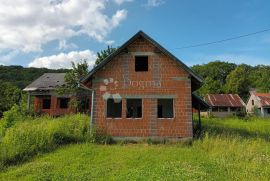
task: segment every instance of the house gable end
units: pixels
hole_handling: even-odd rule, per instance
[[[139,39],[144,39],[154,46],[155,48],[156,49],[152,52],[155,53],[162,53],[166,55],[171,59],[176,62],[178,66],[179,66],[183,69],[190,75],[192,84],[193,90],[195,90],[200,87],[202,83],[202,79],[197,75],[188,67],[182,62],[173,55],[159,44],[143,32],[141,31],[140,31],[136,34],[119,48],[105,59],[98,65],[92,69],[86,77],[80,82],[85,83],[86,83],[88,79],[103,67],[111,61],[118,55],[122,54],[123,53],[127,53],[131,50],[128,49],[128,46],[132,44],[135,41]],[[131,51],[133,51],[132,48]]]
[[[126,90],[130,89],[132,87],[133,90],[148,90],[147,93],[153,92],[157,93],[164,89],[171,90],[176,89],[180,86],[191,86],[190,74],[187,72],[168,56],[162,53],[155,52],[156,47],[149,42],[144,39],[137,39],[126,47],[128,49],[128,53],[123,53],[119,54],[112,58],[112,60],[105,65],[99,70],[92,75],[91,80],[95,85],[98,85],[94,83],[102,83],[109,80],[117,81],[117,89]],[[136,57],[147,57],[148,71],[136,71]]]

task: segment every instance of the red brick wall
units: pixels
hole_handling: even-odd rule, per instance
[[[43,101],[44,96],[35,96],[34,99],[34,111],[38,113],[51,115],[52,116],[60,116],[60,115],[76,113],[76,109],[74,108],[68,107],[70,108],[64,109],[60,108],[59,103],[59,101],[57,101],[57,97],[53,96],[51,96],[51,104],[50,109],[42,109]]]
[[[189,78],[189,74],[176,63],[167,56],[161,53],[155,53],[155,47],[147,41],[143,39],[138,39],[128,46],[128,53],[123,53],[117,56],[103,68],[95,73],[91,88],[95,89],[94,110],[93,118],[96,126],[105,129],[111,136],[138,137],[146,137],[153,136],[172,137],[176,138],[181,137],[193,137],[192,127],[191,83]],[[108,92],[111,94],[119,93],[123,97],[130,95],[139,95],[148,97],[146,98],[142,98],[142,107],[143,117],[140,119],[130,119],[126,118],[126,101],[124,97],[122,100],[122,118],[116,118],[114,119],[106,118],[105,111],[105,101],[102,96],[105,92],[100,90],[100,87],[106,85],[101,81],[107,78],[112,78],[119,83],[117,87],[111,85],[107,86]],[[174,111],[175,117],[171,119],[157,119],[157,96],[163,96],[172,95],[177,97],[174,100]],[[144,54],[148,54],[149,72],[135,72],[135,55],[139,52],[144,52]],[[146,84],[154,80],[160,80],[162,86],[160,87],[154,85],[142,87],[143,86],[135,86],[143,83],[138,81],[150,81]],[[124,81],[123,76],[127,79],[132,80],[133,84]]]

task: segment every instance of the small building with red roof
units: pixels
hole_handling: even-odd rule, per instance
[[[262,116],[263,117],[270,117],[270,93],[258,93],[255,91],[251,91],[250,94],[249,100],[248,100],[246,109],[248,114],[258,114]]]
[[[217,117],[225,117],[229,116],[236,115],[239,113],[244,113],[245,111],[246,104],[244,102],[240,97],[238,94],[207,94],[205,98],[206,102],[210,105],[210,109],[209,113]]]

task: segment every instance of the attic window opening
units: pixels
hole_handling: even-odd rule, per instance
[[[141,72],[148,71],[148,56],[135,56],[135,72]]]
[[[252,100],[252,105],[254,105],[254,100]]]

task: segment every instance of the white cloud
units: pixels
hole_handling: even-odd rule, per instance
[[[127,14],[127,11],[123,9],[124,10],[120,10],[115,13],[112,17],[111,21],[110,25],[111,23],[112,28],[117,27],[122,20],[126,18]]]
[[[147,0],[146,6],[149,7],[157,7],[165,3],[165,1],[163,0]]]
[[[109,40],[105,42],[107,46],[108,45],[110,46],[115,43],[115,41],[113,40]]]
[[[94,39],[100,42],[106,42],[106,37],[110,31],[118,26],[127,16],[127,11],[123,9],[122,10],[118,10],[110,17],[105,13],[106,7],[109,3],[107,0],[42,0],[14,0],[10,1],[4,0],[0,0],[0,49],[4,49],[19,50],[25,52],[42,51],[42,45],[54,40],[60,40],[67,39],[74,36],[85,34]],[[115,0],[120,4],[121,0]]]
[[[59,42],[58,49],[61,50],[76,49],[79,47],[75,44],[73,43],[67,43],[67,41],[65,40],[60,40]]]
[[[126,2],[132,2],[134,0],[113,0],[116,4],[120,5]]]
[[[96,55],[93,51],[87,50],[83,50],[85,51],[72,51],[66,54],[67,53],[61,53],[57,55],[47,56],[34,59],[32,62],[30,62],[28,66],[31,67],[42,67],[54,69],[67,68],[71,68],[71,63],[72,61],[76,63],[80,62],[82,59],[86,59],[90,67],[93,67],[94,64],[96,59]]]

